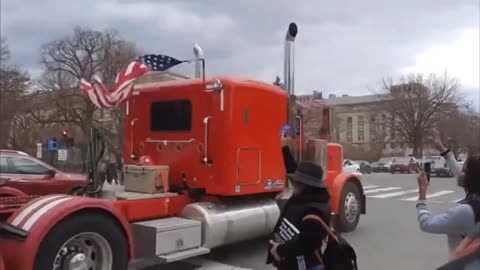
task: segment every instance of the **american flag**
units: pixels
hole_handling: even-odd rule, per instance
[[[91,84],[83,78],[80,81],[80,87],[82,90],[89,98],[96,107],[103,109],[116,107],[120,104],[128,99],[132,94],[134,80],[142,76],[150,70],[149,67],[137,61],[133,61],[119,73],[117,75],[115,82],[114,89],[109,91],[98,76],[94,76]]]
[[[321,106],[326,104],[326,102],[323,98],[322,96],[322,92],[314,91],[313,90],[313,95],[311,105],[315,107],[316,106]]]
[[[186,62],[187,61],[182,61],[166,55],[147,54],[140,57],[139,60],[149,67],[151,70],[156,71],[165,71],[179,64]]]

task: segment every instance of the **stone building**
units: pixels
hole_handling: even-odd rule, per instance
[[[352,96],[346,95],[338,96],[331,94],[328,98],[323,101],[329,106],[330,120],[331,139],[342,144],[344,148],[345,157],[355,159],[377,159],[381,156],[390,155],[399,155],[404,156],[410,154],[411,150],[407,144],[396,133],[391,131],[386,123],[387,117],[385,110],[386,102],[386,97],[378,95]],[[305,132],[307,137],[315,137],[321,125],[322,113],[323,108],[320,106],[316,107],[307,105],[305,112]],[[297,96],[297,100],[305,104],[312,104],[315,99],[312,95]]]

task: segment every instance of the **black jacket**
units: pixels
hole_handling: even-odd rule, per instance
[[[268,253],[267,264],[273,263],[278,269],[285,270],[295,270],[300,269],[298,265],[303,259],[307,269],[319,263],[314,253],[316,250],[321,248],[322,242],[325,238],[327,233],[321,223],[315,220],[311,220],[301,221],[305,216],[311,214],[316,215],[323,219],[328,225],[330,221],[329,195],[327,190],[322,188],[306,188],[300,196],[292,196],[287,203],[281,214],[279,219],[272,234],[271,239],[275,241],[285,225],[290,223],[301,232],[297,236],[283,244],[279,245],[277,250],[279,254],[283,259],[280,263],[275,262],[269,251]],[[296,168],[296,163],[288,148],[284,147],[282,151],[284,158],[285,166],[288,174],[294,172]]]

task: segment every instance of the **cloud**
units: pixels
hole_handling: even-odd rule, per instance
[[[62,1],[46,0],[40,1],[18,0],[2,2],[1,16],[2,20],[1,34],[7,37],[12,53],[12,61],[33,71],[39,69],[39,48],[41,44],[71,33],[74,26],[79,25],[98,29],[115,28],[127,39],[135,41],[141,49],[147,52],[163,53],[182,58],[192,57],[192,42],[198,41],[208,58],[207,66],[209,74],[228,74],[248,76],[272,82],[276,75],[283,75],[283,40],[287,26],[293,20],[299,25],[299,33],[296,43],[296,93],[307,93],[313,90],[322,90],[328,93],[367,93],[383,76],[396,76],[410,67],[423,66],[417,63],[419,56],[461,38],[463,33],[469,29],[478,32],[479,12],[478,2],[469,0],[438,0],[406,1],[363,0],[335,1],[304,0],[297,3],[286,0],[257,1],[253,0],[236,1],[214,0],[191,1],[181,0],[142,0]],[[467,85],[478,89],[478,85]]]

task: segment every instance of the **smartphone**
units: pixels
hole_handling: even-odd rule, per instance
[[[281,127],[280,131],[280,135],[283,137],[294,137],[295,133],[295,130],[289,125],[285,125]]]
[[[430,181],[431,171],[431,163],[429,162],[425,162],[424,165],[424,171],[426,175],[428,181]]]

